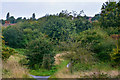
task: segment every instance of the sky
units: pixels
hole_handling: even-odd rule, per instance
[[[104,2],[108,0],[106,0],[0,0],[3,2]]]
[[[94,15],[99,13],[101,8],[102,4],[108,0],[1,0],[0,5],[0,9],[2,9],[2,13],[1,11],[0,16],[1,14],[0,19],[6,19],[6,16],[9,11],[10,15],[10,16],[14,16],[15,18],[22,17],[30,18],[34,12],[36,14],[36,18],[39,18],[47,14],[55,14],[59,13],[63,10],[68,10],[69,12],[73,10],[73,11],[77,11],[79,13],[82,9],[86,15],[89,16],[94,16]]]

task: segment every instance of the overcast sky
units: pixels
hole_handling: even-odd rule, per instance
[[[2,12],[0,18],[1,19],[6,19],[6,16],[7,12],[10,12],[10,15],[16,17],[14,18],[20,17],[24,17],[29,18],[33,15],[31,14],[34,13],[36,14],[36,18],[38,18],[44,16],[46,14],[55,14],[61,12],[62,10],[66,10],[71,11],[73,10],[78,12],[79,14],[79,11],[84,10],[85,14],[88,16],[93,16],[98,13],[100,12],[101,7],[103,3],[107,1],[108,0],[1,0],[0,7],[1,10],[2,8]]]
[[[106,0],[0,0],[3,2],[104,2],[108,0]]]

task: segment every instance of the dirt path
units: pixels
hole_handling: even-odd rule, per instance
[[[65,61],[61,58],[64,54],[67,54],[65,52],[63,53],[56,54],[55,58],[54,56],[55,60],[55,65],[59,65],[61,61]]]
[[[56,72],[56,77],[59,78],[83,78],[85,76],[93,77],[94,76],[99,77],[100,74],[106,75],[106,74],[112,77],[117,76],[119,74],[118,71],[119,70],[115,70],[105,71],[107,72],[103,71],[100,71],[100,72],[93,69],[92,71],[87,71],[83,72],[83,71],[76,72],[72,74],[70,74],[67,67],[66,67],[60,71],[57,73]],[[62,56],[68,52],[64,52],[62,53],[56,54],[55,58],[54,56],[55,60],[55,64],[58,65],[62,62],[60,61],[64,61],[64,59],[62,59]],[[66,66],[67,66],[67,65],[66,64]]]

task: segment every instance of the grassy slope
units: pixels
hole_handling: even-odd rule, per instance
[[[9,58],[5,63],[3,60],[3,78],[33,78],[29,76],[29,69],[28,71],[27,67],[24,66],[19,63],[21,59],[22,60],[24,57],[25,59],[25,56],[21,54],[20,54],[19,50],[18,53],[11,56]]]
[[[86,77],[107,77],[108,75],[113,77],[118,75],[118,71],[117,68],[115,68],[111,67],[109,63],[97,63],[94,65],[87,66],[83,64],[86,68],[80,67],[81,69],[79,71],[75,71],[71,74],[69,70],[66,66],[69,62],[66,60],[61,59],[57,57],[56,61],[58,62],[55,62],[59,64],[57,64],[50,70],[42,69],[42,68],[35,70],[29,70],[25,67],[20,65],[19,61],[25,58],[26,57],[22,54],[25,54],[25,51],[27,50],[23,49],[16,49],[16,51],[20,54],[16,54],[10,57],[6,63],[3,63],[3,69],[4,67],[3,71],[4,75],[2,76],[5,78],[13,78],[11,77],[20,78],[30,78],[32,77],[28,76],[29,73],[33,75],[40,76],[47,76],[51,75],[50,79],[51,78],[79,78]],[[101,73],[103,73],[105,74],[102,74],[102,76],[101,75]],[[90,69],[87,68],[89,67]],[[59,61],[60,60],[62,61]]]
[[[57,69],[47,70],[41,68],[37,70],[31,70],[30,73],[37,76],[47,76],[51,75],[50,79],[51,78],[82,78],[86,77],[93,78],[93,77],[100,78],[112,77],[116,77],[118,74],[118,68],[114,67],[111,67],[110,63],[104,63],[96,62],[96,64],[92,65],[90,65],[82,64],[77,67],[81,66],[83,66],[79,68],[82,68],[77,71],[74,70],[73,74],[72,72],[71,74],[69,68],[66,67],[66,66],[69,62],[69,61],[61,59],[60,60],[60,56],[60,54],[55,55],[58,56],[59,56],[59,57],[55,58],[56,61],[54,62],[57,63],[54,68],[55,68]]]
[[[111,67],[111,64],[110,63],[96,62],[96,64],[92,65],[88,65],[90,66],[83,64],[81,65],[84,67],[80,67],[81,69],[77,71],[76,72],[74,68],[73,70],[75,71],[72,73],[70,73],[70,71],[66,66],[69,62],[65,60],[61,60],[63,61],[58,65],[58,69],[57,70],[54,74],[55,75],[53,75],[49,78],[82,78],[87,77],[92,78],[96,77],[97,78],[105,78],[110,77],[108,78],[113,77],[114,78],[118,76],[119,72],[118,74],[118,68],[116,67]],[[78,68],[80,65],[79,63],[79,65]]]

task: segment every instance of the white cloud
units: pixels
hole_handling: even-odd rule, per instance
[[[108,0],[0,0],[3,2],[106,2]]]

